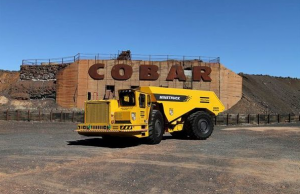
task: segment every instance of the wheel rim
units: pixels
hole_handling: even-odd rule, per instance
[[[198,122],[198,129],[200,129],[201,133],[205,134],[206,133],[209,131],[209,124],[207,120],[205,119],[200,119]]]
[[[159,137],[161,134],[161,126],[162,126],[160,121],[158,120],[156,120],[155,125],[155,129],[157,137]]]

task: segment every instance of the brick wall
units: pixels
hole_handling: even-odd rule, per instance
[[[219,98],[220,98],[226,109],[228,109],[238,102],[242,96],[242,78],[221,64],[217,63],[206,63],[197,60],[189,61],[137,61],[133,60],[131,61],[109,60],[79,60],[60,72],[57,78],[57,102],[60,106],[68,108],[72,107],[83,108],[85,99],[87,101],[87,94],[90,93],[93,100],[103,99],[106,92],[106,86],[114,86],[115,90],[130,88],[136,86],[158,86],[174,88],[184,88],[185,83],[176,79],[172,81],[165,81],[170,70],[173,65],[179,65],[185,68],[191,68],[197,66],[206,66],[212,69],[210,76],[212,80],[211,82],[195,81],[191,83],[193,90],[205,90],[214,91]],[[126,64],[131,66],[133,71],[131,78],[127,80],[116,80],[112,78],[111,72],[113,67],[118,64]],[[159,79],[152,81],[139,80],[139,67],[142,65],[156,65],[158,68]],[[96,63],[103,63],[105,67],[98,70],[98,73],[105,76],[103,80],[95,80],[89,76],[88,71],[91,66]]]

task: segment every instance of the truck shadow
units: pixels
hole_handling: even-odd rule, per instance
[[[108,140],[100,138],[90,138],[86,139],[71,141],[67,141],[68,145],[77,146],[91,146],[96,147],[115,148],[124,148],[133,147],[141,145],[147,145],[147,144],[143,139],[127,138],[121,138],[110,140]],[[189,138],[175,138],[171,136],[163,136],[162,141],[169,140],[186,140]]]
[[[182,138],[170,136],[163,136],[162,140],[190,140],[188,137]]]
[[[68,143],[68,145],[79,146],[90,146],[97,147],[114,148],[124,148],[138,146],[143,143],[140,141],[142,140],[134,139],[117,139],[112,141],[105,140],[101,138],[91,138],[87,139],[72,141],[67,141]]]

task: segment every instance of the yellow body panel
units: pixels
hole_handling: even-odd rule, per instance
[[[205,109],[209,110],[212,114],[217,115],[225,109],[224,105],[222,103],[213,91],[208,91],[195,90],[183,89],[168,88],[156,87],[140,87],[139,90],[143,92],[151,94],[151,102],[157,102],[162,103],[164,108],[164,112],[168,120],[168,121],[172,121],[186,113],[196,108]],[[170,114],[171,109],[173,109],[173,115]],[[179,96],[182,99],[178,99]]]
[[[213,115],[217,115],[225,109],[223,105],[214,92],[194,90],[169,88],[155,87],[141,87],[136,90],[127,90],[130,91],[134,91],[135,99],[134,105],[130,106],[121,106],[118,100],[108,100],[86,101],[85,104],[85,122],[78,125],[77,132],[82,135],[98,135],[102,136],[106,135],[117,136],[132,136],[140,138],[144,137],[148,137],[148,124],[152,105],[155,104],[158,106],[162,105],[163,109],[160,110],[165,117],[168,124],[165,130],[171,132],[178,131],[182,131],[184,120],[182,120],[182,116],[195,109],[199,109],[208,111]],[[146,98],[145,102],[140,102],[139,97],[144,94]]]

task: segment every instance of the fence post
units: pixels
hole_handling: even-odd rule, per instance
[[[227,113],[226,124],[228,127],[229,123],[229,114]]]
[[[278,119],[278,123],[280,123],[280,114],[278,114],[278,118],[276,119]]]
[[[250,114],[248,114],[248,124],[250,124]]]
[[[239,123],[239,112],[237,115],[237,121],[236,119],[237,122],[237,126]]]
[[[213,117],[215,118],[215,125],[217,125],[217,116]]]
[[[61,115],[60,122],[62,122],[62,121],[63,117],[62,119],[63,115],[61,110]]]
[[[28,110],[28,121],[30,121],[30,110]]]
[[[258,126],[260,123],[260,113],[259,115],[258,113],[257,118]]]
[[[269,125],[270,121],[270,114],[268,114],[267,122]]]
[[[74,110],[72,113],[72,122],[74,122]]]
[[[6,119],[8,122],[9,118],[8,113],[8,109],[7,108],[6,115]]]
[[[51,108],[50,115],[50,122],[52,122],[52,110]]]
[[[289,112],[289,124],[291,121],[291,114]]]

